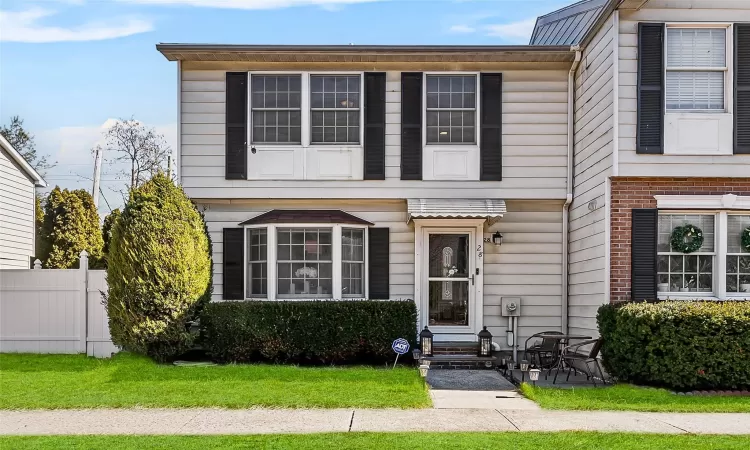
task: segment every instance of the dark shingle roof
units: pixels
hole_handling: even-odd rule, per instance
[[[578,45],[597,20],[607,4],[609,0],[584,0],[538,18],[530,40],[530,45]]]
[[[360,218],[340,210],[287,210],[277,209],[259,215],[241,223],[238,225],[249,225],[279,223],[298,223],[309,224],[316,223],[340,223],[345,224],[374,225],[372,223]]]

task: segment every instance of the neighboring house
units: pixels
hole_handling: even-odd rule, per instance
[[[595,329],[596,310],[600,303],[662,299],[750,299],[750,248],[742,247],[741,234],[750,227],[750,2],[731,0],[687,0],[614,1],[588,0],[539,19],[531,44],[580,43],[584,51],[576,74],[574,182],[570,229],[569,330],[587,333]],[[686,255],[669,244],[674,229],[688,223],[703,230],[704,244],[697,250]],[[600,17],[578,42],[568,40],[568,33],[580,35],[570,23],[590,21],[591,11],[598,11]]]
[[[601,303],[630,299],[630,207],[657,206],[652,190],[691,194],[725,194],[750,195],[749,156],[740,154],[749,139],[742,130],[750,121],[733,102],[733,79],[741,83],[748,60],[732,61],[750,51],[742,26],[725,23],[682,33],[683,39],[694,39],[695,45],[675,45],[675,53],[720,43],[698,41],[723,25],[727,60],[718,82],[710,67],[679,68],[676,82],[660,88],[663,72],[637,74],[637,21],[737,20],[750,21],[745,3],[733,1],[699,2],[652,1],[647,3],[591,0],[540,18],[533,36],[545,46],[269,46],[161,44],[156,47],[167,59],[178,62],[179,176],[186,193],[203,208],[214,246],[214,299],[416,299],[420,327],[428,325],[438,340],[472,340],[485,325],[503,346],[510,322],[501,302],[520,302],[517,338],[519,344],[534,333],[551,329],[596,334],[595,313]],[[729,267],[719,246],[730,241],[727,230],[748,218],[734,213],[745,200],[737,198],[729,215],[716,209],[694,219],[718,240],[710,249],[712,289],[700,295],[722,297]],[[680,108],[706,106],[705,111],[675,115],[649,103],[651,92],[663,92]],[[650,264],[653,295],[656,299],[656,216],[652,214],[652,232],[635,243],[651,243]],[[680,217],[661,214],[663,230],[699,212],[686,204]],[[674,60],[703,64],[703,55],[677,54]],[[739,146],[725,145],[736,119]],[[700,10],[699,4],[732,6],[734,10]],[[637,114],[638,79],[642,81],[641,112]],[[650,53],[662,47],[642,38]],[[645,36],[663,35],[652,24]],[[705,90],[692,92],[706,77]],[[635,146],[639,122],[641,146]],[[740,32],[737,45],[728,37]]]
[[[35,187],[46,187],[46,182],[10,144],[4,137],[0,134],[0,269],[30,269],[30,262],[35,253]]]

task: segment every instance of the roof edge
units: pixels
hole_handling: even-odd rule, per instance
[[[602,6],[591,0],[582,0],[546,14],[537,17],[537,26],[541,26],[576,14],[580,14]],[[594,3],[592,5],[587,3]]]
[[[581,48],[585,48],[593,38],[613,12],[625,1],[623,0],[609,0],[600,13],[598,19],[582,38],[579,44]]]
[[[0,146],[8,152],[13,159],[32,180],[36,187],[46,187],[47,183],[42,177],[25,159],[9,142],[4,136],[0,135]]]

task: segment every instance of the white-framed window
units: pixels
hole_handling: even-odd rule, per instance
[[[311,126],[311,144],[360,144],[361,89],[361,75],[310,75],[310,104]]]
[[[477,144],[477,134],[479,86],[478,74],[437,74],[425,73],[425,118],[426,145],[441,144]]]
[[[744,213],[732,213],[727,215],[726,264],[726,291],[728,296],[740,296],[744,295],[750,297],[750,251],[743,248],[742,243],[741,236],[750,225],[750,213],[746,212]]]
[[[306,147],[320,145],[361,146],[363,123],[362,93],[364,80],[363,72],[250,72],[250,140],[252,145],[267,146],[291,146]]]
[[[731,57],[728,51],[730,47],[731,25],[701,25],[667,24],[665,56],[666,86],[666,111],[681,112],[695,111],[700,112],[726,112],[729,98],[727,88],[730,84],[728,78]]]
[[[712,213],[669,213],[660,213],[658,223],[657,258],[658,288],[660,293],[688,293],[715,296],[716,222],[716,215]],[[704,239],[702,247],[691,254],[685,254],[673,249],[670,242],[672,233],[675,228],[683,225],[692,225],[702,229]]]
[[[256,144],[301,144],[302,112],[302,84],[301,75],[296,74],[286,75],[260,74],[251,74],[251,110],[252,136],[251,143]]]
[[[246,299],[286,300],[367,298],[367,226],[344,224],[278,224],[274,225],[256,225],[246,226]]]

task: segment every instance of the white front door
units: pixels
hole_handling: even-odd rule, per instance
[[[441,335],[447,340],[473,340],[481,319],[481,312],[477,310],[477,296],[478,270],[477,257],[482,255],[475,250],[483,243],[477,243],[477,227],[467,228],[423,228],[422,256],[421,297],[422,326],[427,325],[436,335]]]

